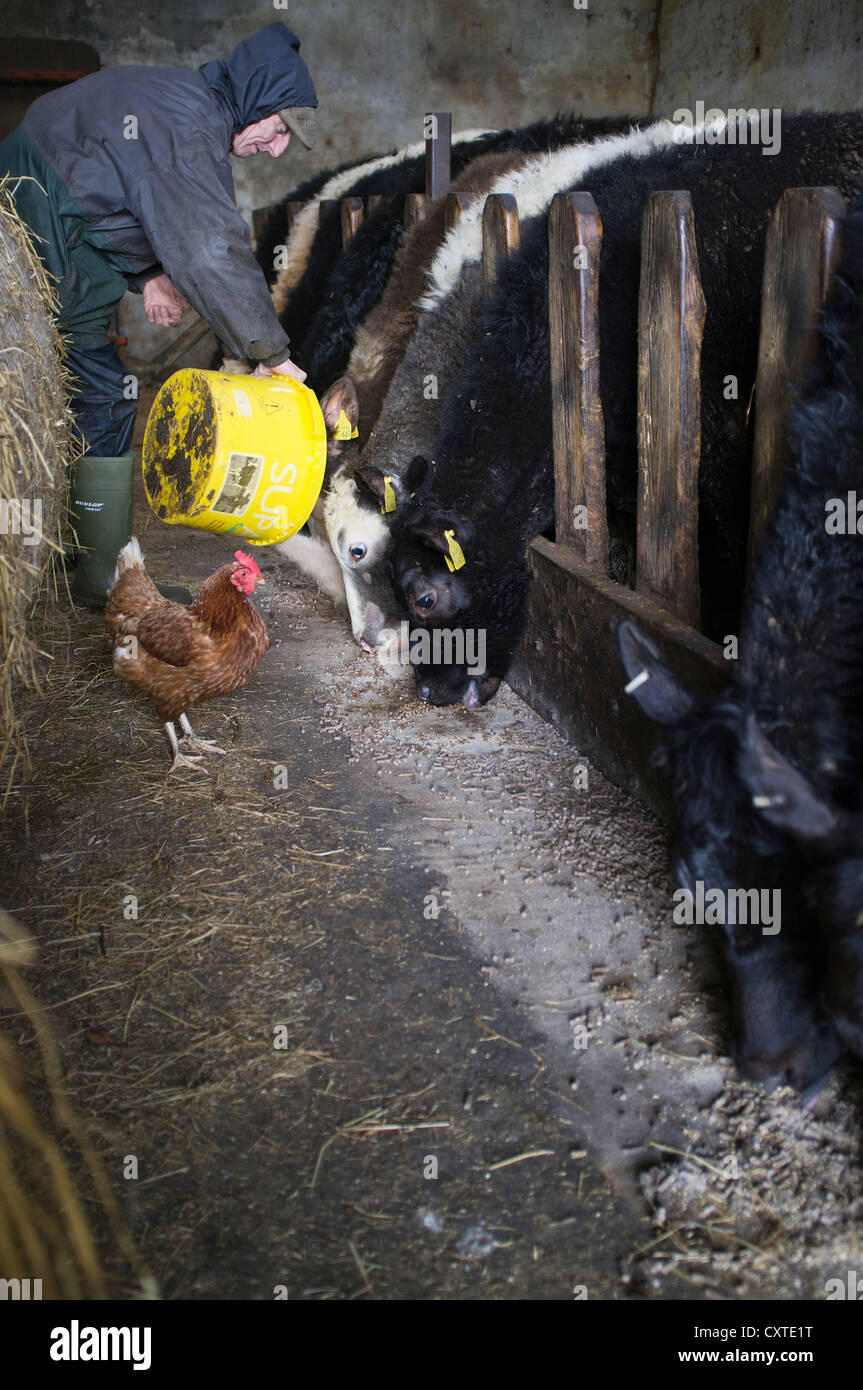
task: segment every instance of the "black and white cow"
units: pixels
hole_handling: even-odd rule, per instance
[[[527,582],[525,548],[533,537],[553,527],[553,483],[547,291],[547,210],[553,195],[563,188],[588,189],[596,200],[604,230],[600,267],[600,385],[605,421],[610,527],[624,548],[632,536],[636,485],[637,321],[642,213],[648,194],[657,189],[688,189],[692,195],[701,273],[708,308],[702,352],[702,459],[700,477],[702,581],[705,630],[714,637],[736,629],[742,595],[748,506],[750,438],[747,407],[756,366],[764,242],[770,214],[786,186],[833,184],[850,197],[860,179],[863,117],[850,115],[788,116],[782,123],[781,151],[769,157],[756,144],[720,143],[724,121],[705,132],[705,143],[678,144],[678,128],[665,121],[627,137],[612,138],[528,164],[507,181],[523,216],[521,248],[502,269],[494,296],[484,308],[474,297],[475,327],[468,344],[451,344],[464,367],[443,398],[413,464],[414,497],[397,511],[390,559],[396,590],[411,620],[430,626],[480,630],[486,635],[487,673],[481,682],[452,667],[417,670],[418,689],[431,703],[481,703],[497,690],[522,634]],[[432,269],[432,285],[424,301],[430,313],[445,314],[450,301],[462,297],[479,253],[478,212],[457,229],[467,250],[450,235]],[[399,438],[397,417],[391,417],[391,457],[379,459],[381,468],[401,462],[415,437]],[[448,566],[450,535],[457,540],[466,562],[455,574]],[[737,379],[737,399],[727,400],[727,377]]]

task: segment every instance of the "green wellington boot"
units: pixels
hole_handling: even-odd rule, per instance
[[[134,460],[130,452],[118,457],[95,457],[89,454],[79,457],[73,464],[70,491],[70,511],[79,542],[75,575],[70,590],[76,603],[92,608],[104,608],[113,583],[117,554],[131,537]],[[192,601],[189,591],[178,586],[157,585],[162,596],[183,603]]]

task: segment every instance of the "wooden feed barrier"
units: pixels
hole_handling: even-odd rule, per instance
[[[618,622],[629,617],[651,636],[670,667],[692,687],[709,693],[722,689],[731,671],[720,647],[700,633],[698,477],[701,443],[700,358],[706,307],[699,272],[696,228],[688,191],[661,191],[650,195],[644,208],[638,324],[638,470],[635,589],[626,588],[609,578],[604,426],[599,383],[599,262],[602,240],[601,217],[589,192],[559,192],[549,207],[549,300],[556,541],[538,538],[528,547],[529,591],[526,632],[507,679],[512,688],[577,745],[604,774],[665,817],[670,809],[669,788],[650,762],[655,729],[628,695],[615,637]],[[786,458],[790,396],[816,354],[818,317],[838,255],[845,203],[835,188],[786,190],[771,218],[766,244],[757,375],[749,552],[751,557],[777,495]],[[504,259],[519,246],[518,209],[511,194],[493,194],[485,199],[482,222],[484,292],[489,297]],[[450,181],[450,123],[442,112],[427,127],[426,193],[407,195],[404,212],[405,227],[418,220]],[[345,245],[363,218],[362,199],[342,200],[342,237]],[[446,203],[446,229],[453,228],[477,196],[451,191]],[[366,214],[382,200],[367,199]]]
[[[669,788],[650,762],[656,731],[634,701],[627,697],[615,639],[617,623],[630,617],[651,636],[670,667],[695,689],[718,691],[731,674],[721,648],[699,632],[698,473],[700,450],[700,348],[705,313],[690,198],[687,192],[656,192],[648,198],[643,217],[638,337],[638,493],[635,591],[608,578],[604,546],[605,461],[598,379],[598,260],[602,224],[589,194],[558,193],[549,218],[549,308],[556,502],[556,542],[539,538],[529,547],[530,588],[526,633],[508,678],[513,688],[571,739],[609,777],[665,817],[670,809]],[[818,314],[836,258],[844,203],[835,189],[787,190],[773,215],[767,240],[756,393],[755,459],[752,490],[752,527],[757,538],[776,496],[784,467],[789,396],[816,352]],[[587,529],[573,531],[572,516],[580,505]],[[586,248],[586,255],[573,258],[573,248]]]

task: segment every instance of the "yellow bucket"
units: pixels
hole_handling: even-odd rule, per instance
[[[143,481],[150,507],[161,520],[239,537],[253,544],[276,544],[295,534],[309,518],[320,493],[326,465],[326,427],[315,393],[298,381],[280,374],[260,379],[191,368],[178,371],[163,384],[154,400],[145,431],[143,450]]]

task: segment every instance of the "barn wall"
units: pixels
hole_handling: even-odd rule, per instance
[[[847,110],[859,108],[863,89],[863,7],[858,0],[827,0],[813,5],[782,0],[698,0],[663,0],[658,29],[659,62],[652,111],[669,115],[682,106],[694,111],[697,99],[723,109],[741,104],[801,110]]]
[[[767,0],[577,0],[588,8],[578,10],[570,0],[441,0],[405,6],[401,0],[365,0],[360,10],[352,0],[251,0],[186,0],[174,6],[151,0],[0,0],[0,35],[84,40],[98,49],[103,65],[137,62],[194,66],[228,52],[241,37],[279,18],[297,30],[322,102],[320,146],[310,153],[293,148],[284,160],[234,161],[239,204],[245,212],[271,201],[316,169],[419,136],[422,111],[429,108],[453,110],[455,126],[518,124],[566,107],[586,114],[671,112],[679,106],[748,104],[845,109],[859,105],[863,12],[858,0],[832,0],[816,5]]]
[[[623,3],[588,0],[588,10],[577,10],[570,0],[541,0],[526,7],[522,0],[435,0],[429,4],[404,4],[399,0],[311,0],[278,7],[273,0],[185,0],[173,6],[162,0],[50,0],[0,0],[0,35],[85,40],[98,50],[103,65],[146,63],[193,66],[229,52],[237,40],[279,18],[298,33],[321,103],[321,138],[312,154],[294,148],[278,163],[265,156],[233,164],[239,204],[245,212],[271,201],[318,168],[421,137],[422,113],[427,109],[452,110],[455,127],[520,124],[565,108],[592,115],[648,112],[655,59],[655,0],[627,0]]]
[[[783,0],[597,0],[577,0],[588,8],[577,10],[571,0],[441,0],[405,6],[401,0],[365,0],[360,10],[352,0],[245,0],[185,0],[173,6],[155,0],[0,0],[0,36],[81,40],[95,46],[103,65],[142,63],[195,66],[215,56],[226,56],[240,38],[279,18],[297,30],[321,100],[319,141],[311,153],[293,144],[288,156],[276,161],[264,156],[232,163],[239,204],[245,214],[276,199],[316,170],[420,137],[424,109],[452,110],[455,127],[519,125],[565,108],[596,116],[605,113],[670,114],[679,106],[748,104],[845,109],[858,105],[863,18],[859,0],[833,0],[817,6]],[[122,324],[145,359],[172,340],[174,332],[146,325],[137,296],[126,296]],[[210,360],[211,338],[199,350],[200,361]]]

